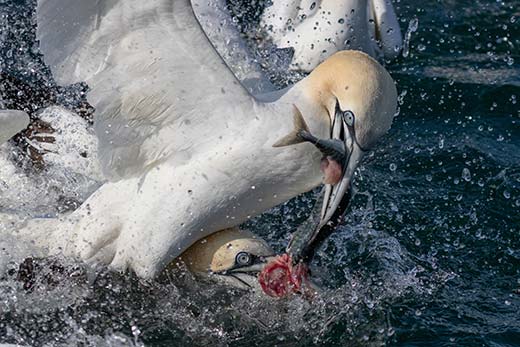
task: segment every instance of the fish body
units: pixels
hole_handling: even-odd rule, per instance
[[[335,161],[343,166],[347,157],[345,145],[342,140],[334,139],[324,139],[314,136],[310,131],[305,121],[301,112],[295,104],[294,107],[294,129],[292,132],[275,143],[272,147],[281,147],[293,145],[306,142],[312,143],[325,157]]]

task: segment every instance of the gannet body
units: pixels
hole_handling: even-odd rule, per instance
[[[273,0],[272,5],[266,8],[261,18],[262,24],[267,34],[279,48],[294,48],[294,53],[291,68],[306,71],[312,71],[317,65],[336,52],[345,49],[362,50],[373,57],[391,60],[399,55],[402,45],[402,37],[397,17],[390,0],[353,0],[331,1],[297,0]]]
[[[199,240],[221,231],[238,225],[250,218],[301,193],[311,190],[321,183],[320,152],[310,143],[279,148],[272,145],[293,130],[293,111],[295,104],[302,112],[310,131],[319,138],[331,137],[331,123],[337,109],[350,110],[356,114],[357,142],[367,148],[389,129],[396,109],[396,90],[390,75],[373,59],[361,52],[341,52],[331,57],[304,80],[280,93],[281,97],[265,102],[258,101],[243,88],[213,48],[199,25],[189,0],[111,1],[104,2],[77,0],[45,0],[40,2],[38,13],[39,35],[45,58],[60,84],[85,81],[90,85],[89,101],[96,109],[95,128],[99,143],[98,154],[107,182],[94,193],[73,213],[58,219],[37,219],[29,221],[18,233],[53,254],[57,253],[80,258],[88,262],[108,264],[116,270],[131,269],[144,278],[152,277]],[[347,133],[342,139],[351,145],[350,161],[345,171],[349,181],[363,154]],[[242,244],[255,244],[254,238],[246,237]]]

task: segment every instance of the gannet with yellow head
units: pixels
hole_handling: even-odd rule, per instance
[[[39,3],[38,28],[43,52],[57,80],[62,83],[86,81],[91,88],[88,99],[96,108],[95,128],[99,141],[99,156],[108,181],[71,214],[55,220],[32,220],[18,233],[51,252],[78,257],[88,262],[108,264],[116,270],[131,269],[144,278],[151,278],[201,240],[210,254],[229,258],[218,263],[205,261],[205,268],[226,276],[241,267],[243,274],[255,274],[260,266],[239,263],[248,255],[263,262],[270,251],[264,243],[248,234],[233,235],[239,242],[232,252],[210,251],[225,230],[234,227],[272,207],[321,184],[323,176],[320,167],[322,155],[312,144],[307,143],[281,148],[272,146],[293,130],[293,109],[297,106],[313,134],[322,138],[336,138],[344,142],[349,154],[341,179],[326,197],[324,219],[332,213],[344,197],[356,167],[364,154],[389,128],[396,110],[397,95],[393,80],[381,65],[364,53],[353,51],[340,52],[329,58],[299,83],[260,101],[251,96],[238,82],[211,45],[200,27],[189,0],[115,0],[104,3],[81,0],[44,0]],[[192,252],[203,255],[201,249]]]

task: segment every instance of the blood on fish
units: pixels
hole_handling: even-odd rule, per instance
[[[265,293],[270,296],[279,298],[287,296],[294,293],[303,293],[305,284],[308,280],[308,267],[302,263],[295,265],[292,264],[292,258],[286,253],[275,258],[273,261],[266,265],[259,275],[259,282],[264,292]]]
[[[330,157],[324,157],[321,161],[320,168],[324,174],[324,178],[323,183],[334,185],[340,182],[343,174],[343,170],[341,165],[336,161]]]

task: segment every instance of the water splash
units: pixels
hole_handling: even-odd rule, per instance
[[[413,33],[417,31],[419,23],[418,17],[414,17],[409,23],[407,30],[406,29],[403,45],[402,55],[406,58],[409,56],[410,50],[410,41]]]

